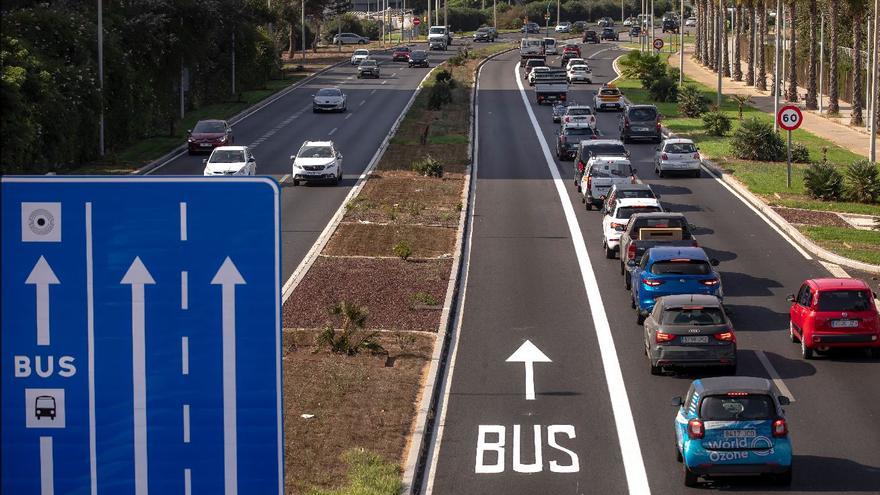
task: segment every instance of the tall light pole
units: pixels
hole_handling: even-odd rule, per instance
[[[497,11],[496,6],[497,8],[497,0],[493,0],[493,26],[496,31],[497,31]]]
[[[681,87],[683,83],[683,76],[684,54],[684,33],[685,29],[684,22],[684,0],[680,0],[680,4],[679,33],[680,37],[679,48],[679,87]]]
[[[560,0],[557,0],[557,24],[558,26],[561,22],[560,15],[561,10],[560,5]]]
[[[99,155],[104,157],[105,149],[104,120],[104,112],[103,55],[103,29],[102,0],[98,0],[97,41],[98,39],[98,67],[100,103],[99,124]]]
[[[878,103],[878,99],[877,95],[878,89],[878,57],[878,31],[880,27],[880,0],[875,0],[874,5],[874,26],[873,33],[874,39],[871,41],[874,54],[872,59],[871,96],[870,114],[869,119],[871,123],[870,132],[870,150],[869,154],[871,162],[877,162],[877,129],[878,121],[877,117]]]
[[[306,48],[305,33],[305,0],[302,0],[301,5],[301,31],[302,53],[302,60],[305,64],[306,53],[305,52]]]
[[[774,58],[774,86],[773,90],[774,108],[774,130],[778,130],[778,123],[775,117],[778,113],[779,105],[779,71],[780,67],[779,63],[780,53],[780,32],[781,4],[781,0],[777,0],[776,7],[776,18],[774,23],[775,35]]]
[[[716,26],[715,35],[716,39],[715,44],[716,52],[715,56],[717,73],[717,86],[716,105],[720,110],[722,102],[722,40],[724,36],[725,20],[725,12],[723,4],[723,0],[718,0],[718,6],[720,15],[718,17],[719,26]]]
[[[819,90],[818,88],[819,96],[818,108],[820,115],[823,111],[823,103],[824,97],[823,93],[824,79],[824,13],[820,13],[820,37],[819,48],[820,52],[819,73]]]

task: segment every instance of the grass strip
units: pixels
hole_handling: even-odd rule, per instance
[[[333,490],[317,490],[310,492],[310,495],[375,495],[398,494],[402,489],[399,466],[386,461],[376,454],[360,449],[353,449],[348,451],[342,456],[342,460],[348,465],[348,486]]]
[[[871,264],[880,265],[880,231],[860,230],[848,228],[821,226],[798,226],[799,230],[820,246],[841,256]]]

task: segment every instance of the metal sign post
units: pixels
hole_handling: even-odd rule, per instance
[[[778,111],[776,120],[779,127],[788,132],[787,141],[787,187],[791,189],[792,177],[792,170],[791,166],[792,158],[792,132],[800,127],[803,120],[803,116],[799,108],[794,105],[786,105]]]

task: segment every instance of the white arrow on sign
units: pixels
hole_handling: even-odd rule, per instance
[[[526,340],[510,357],[506,359],[506,362],[521,362],[525,364],[525,376],[526,400],[535,400],[534,373],[533,363],[538,362],[552,362],[547,356],[528,340]]]
[[[146,384],[145,355],[145,301],[144,286],[156,283],[140,259],[136,256],[120,283],[124,285],[130,285],[132,293],[132,350],[133,372],[133,398],[135,477],[135,495],[148,495],[147,442]]]
[[[211,281],[212,285],[222,285],[222,332],[223,378],[224,433],[225,495],[237,495],[237,431],[236,427],[237,415],[236,377],[235,312],[235,286],[247,284],[231,259],[227,257]]]
[[[34,267],[27,278],[25,284],[36,285],[36,315],[37,337],[37,345],[45,346],[50,344],[50,308],[49,285],[61,284],[50,266],[43,256],[40,256]]]

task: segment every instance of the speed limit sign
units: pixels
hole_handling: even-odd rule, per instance
[[[655,38],[657,39],[654,39],[652,44],[654,48],[658,51],[662,49],[664,45],[664,41],[659,38]]]
[[[803,120],[803,114],[797,106],[791,105],[781,107],[777,115],[777,123],[783,130],[792,131],[800,127]]]

